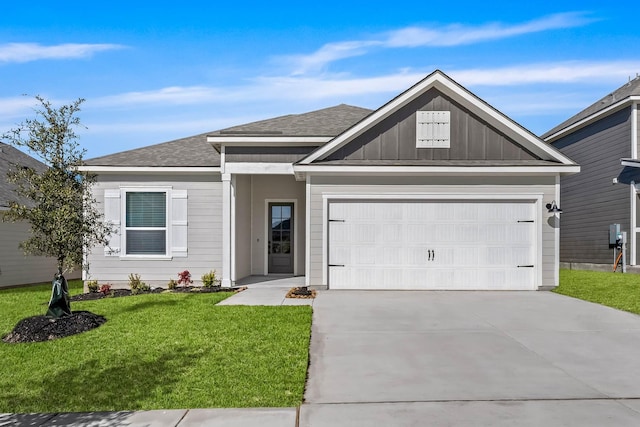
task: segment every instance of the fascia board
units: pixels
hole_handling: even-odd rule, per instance
[[[640,96],[630,96],[620,101],[587,117],[548,136],[544,139],[547,143],[551,143],[569,133],[571,133],[596,121],[601,119],[620,110],[635,102],[640,102]]]
[[[298,137],[292,136],[271,136],[267,137],[259,136],[245,136],[240,135],[236,136],[207,136],[207,142],[220,145],[221,144],[232,146],[252,146],[257,144],[271,146],[309,145],[320,145],[331,140],[334,137],[322,136],[302,136]]]
[[[625,166],[630,167],[640,168],[640,160],[634,159],[621,159],[621,166]]]
[[[250,162],[230,162],[225,164],[225,173],[234,174],[276,174],[293,175],[294,173],[293,168],[291,163],[272,163]]]
[[[521,174],[525,175],[538,174],[574,174],[580,172],[580,166],[572,164],[573,165],[545,166],[457,166],[453,167],[449,166],[334,166],[304,165],[294,165],[293,169],[296,174],[303,173],[313,175],[376,175],[380,176],[397,174],[416,175],[455,175],[472,174],[476,175],[493,174]]]
[[[134,174],[153,173],[170,173],[191,174],[214,173],[221,173],[221,167],[158,167],[142,166],[138,167],[132,166],[98,166],[84,165],[77,168],[79,171],[106,174],[111,173],[130,173]]]

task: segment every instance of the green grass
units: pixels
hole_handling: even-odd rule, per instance
[[[640,314],[640,275],[636,274],[626,274],[607,272],[588,271],[576,270],[560,270],[560,286],[553,291],[561,294],[593,302],[638,314]]]
[[[0,343],[0,412],[68,412],[223,407],[297,406],[302,402],[308,359],[311,318],[311,308],[307,306],[255,307],[213,305],[231,294],[176,294],[145,295],[72,303],[72,310],[87,310],[104,316],[109,320],[99,328],[82,334],[43,343],[15,344]],[[50,291],[49,285],[0,291],[0,336],[7,334],[21,318],[45,313]],[[72,294],[81,292],[81,282],[71,281]]]

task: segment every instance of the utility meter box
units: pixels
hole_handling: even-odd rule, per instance
[[[609,227],[609,246],[612,247],[617,246],[622,240],[622,234],[620,230],[620,224],[610,224]]]

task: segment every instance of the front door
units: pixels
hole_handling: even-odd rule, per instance
[[[293,219],[293,203],[269,203],[269,223],[271,227],[268,244],[268,273],[293,274],[294,270],[293,265]]]

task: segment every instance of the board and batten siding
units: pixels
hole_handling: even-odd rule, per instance
[[[581,166],[581,173],[561,177],[561,206],[563,213],[561,217],[560,250],[560,262],[613,264],[613,254],[608,245],[609,224],[620,223],[622,231],[630,232],[630,211],[631,207],[629,186],[624,184],[613,184],[613,179],[619,176],[623,169],[619,159],[631,157],[631,119],[630,108],[625,108],[556,141],[551,144]]]
[[[343,147],[328,156],[326,160],[501,160],[531,160],[539,158],[518,144],[504,135],[453,100],[435,89],[431,89],[389,116]],[[450,148],[416,148],[416,111],[450,111]]]
[[[178,272],[189,270],[195,282],[199,282],[202,275],[211,270],[216,270],[218,277],[222,276],[222,186],[220,174],[205,175],[137,175],[133,176],[121,175],[101,175],[93,189],[99,210],[104,212],[104,190],[116,190],[122,187],[164,186],[187,192],[187,243],[188,251],[186,257],[177,257],[167,260],[122,259],[118,256],[105,256],[103,246],[93,248],[88,257],[90,266],[88,279],[97,280],[101,283],[109,283],[119,286],[127,286],[129,273],[139,274],[142,280],[151,285],[165,286],[170,278],[177,279]]]
[[[422,194],[431,196],[441,194],[448,197],[458,194],[467,197],[471,194],[516,195],[532,194],[532,199],[539,195],[543,197],[542,207],[555,198],[555,176],[465,177],[324,177],[313,176],[311,180],[310,191],[310,245],[309,285],[324,286],[323,277],[323,195],[347,194],[352,195],[391,195],[399,200],[405,195],[415,196]],[[555,286],[555,229],[549,214],[543,208],[542,217],[542,261],[541,278],[542,286]]]

